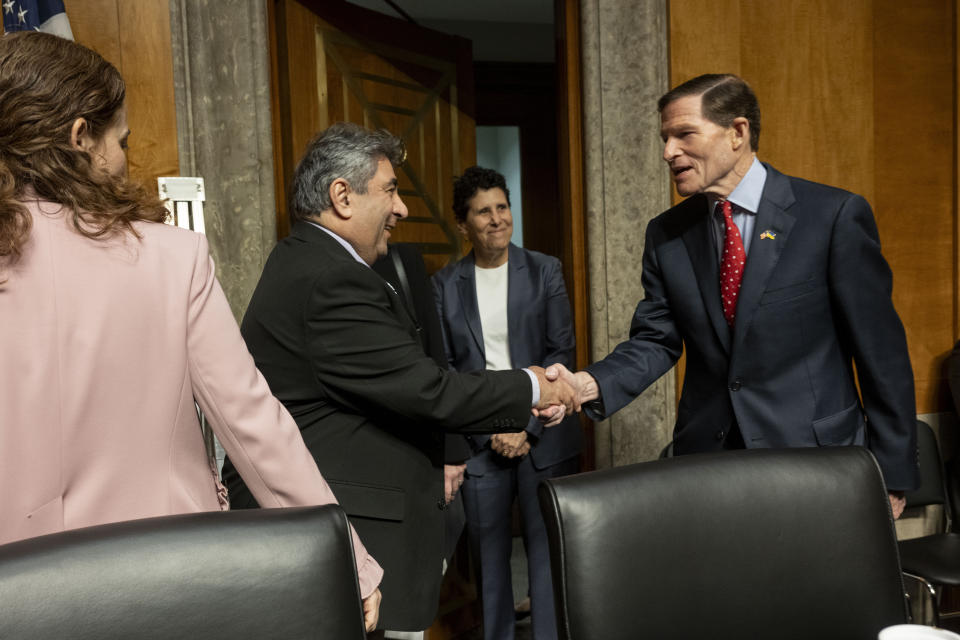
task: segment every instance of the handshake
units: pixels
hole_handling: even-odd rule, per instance
[[[547,427],[555,426],[567,415],[580,411],[582,404],[598,399],[599,391],[595,378],[585,371],[573,373],[560,363],[551,365],[545,369],[535,366],[528,367],[538,378],[540,390],[540,400],[537,406],[531,411]]]

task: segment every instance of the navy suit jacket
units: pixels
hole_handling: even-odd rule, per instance
[[[544,366],[559,362],[572,369],[575,344],[570,307],[562,275],[561,263],[558,259],[510,244],[508,250],[508,301],[507,305],[509,349],[513,367]],[[448,266],[433,276],[434,289],[446,351],[451,368],[461,371],[483,370],[486,364],[482,331],[477,299],[474,256],[473,251],[457,263]],[[533,417],[526,429],[531,438],[531,460],[536,468],[542,469],[577,455],[580,451],[582,435],[577,417],[572,415],[555,427],[546,429]],[[467,440],[475,454],[468,462],[468,471],[475,476],[496,467],[503,459],[488,448],[489,435],[468,435]]]
[[[644,299],[637,305],[628,338],[603,360],[586,368],[599,383],[603,414],[609,415],[628,403],[674,364],[685,346],[687,353],[686,371],[675,428],[674,449],[677,454],[721,449],[724,432],[736,423],[748,448],[864,444],[875,454],[890,490],[908,490],[918,485],[913,377],[903,327],[891,301],[892,274],[882,254],[872,210],[863,198],[850,192],[783,175],[766,164],[767,174],[739,297],[735,329],[731,331],[724,320],[719,289],[719,268],[705,195],[693,196],[657,217],[647,227],[643,263]],[[859,395],[854,378],[854,362],[860,385]]]

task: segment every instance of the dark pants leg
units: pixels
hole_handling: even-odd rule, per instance
[[[528,456],[523,459],[517,470],[518,498],[523,525],[524,543],[527,557],[530,588],[533,640],[556,640],[557,635],[553,588],[547,537],[544,521],[540,511],[537,495],[537,487],[544,479],[577,473],[580,460],[576,457],[537,471]]]
[[[478,559],[480,593],[483,617],[484,640],[514,640],[514,618],[510,558],[512,547],[511,524],[511,510],[516,484],[515,466],[511,465],[505,468],[493,470],[478,476],[471,476],[468,471],[461,489],[471,547],[475,559]]]

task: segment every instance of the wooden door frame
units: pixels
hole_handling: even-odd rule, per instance
[[[560,188],[564,227],[564,236],[569,239],[564,245],[563,263],[570,265],[572,289],[571,294],[577,343],[576,360],[578,368],[585,366],[590,362],[589,304],[584,191],[584,172],[582,126],[582,90],[580,52],[580,13],[578,0],[555,0],[556,54],[558,77],[558,144],[560,164]]]
[[[563,222],[564,250],[561,258],[569,275],[570,293],[576,341],[576,368],[581,369],[591,362],[590,306],[586,219],[585,215],[581,52],[579,0],[555,0],[555,32],[557,72],[558,132],[560,195]],[[593,470],[596,465],[593,423],[581,413],[581,422],[584,432],[584,445],[581,457],[582,470]]]

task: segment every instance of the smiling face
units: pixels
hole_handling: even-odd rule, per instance
[[[506,195],[500,187],[489,189],[479,189],[469,201],[469,207],[465,220],[458,224],[460,231],[465,234],[473,245],[476,263],[482,268],[498,267],[507,261],[509,244],[512,234],[512,215]]]
[[[670,167],[672,178],[680,195],[685,197],[698,193],[705,193],[724,198],[735,188],[752,162],[753,155],[749,145],[749,129],[745,118],[736,118],[730,127],[722,127],[702,116],[700,94],[678,98],[664,107],[661,113],[661,137],[664,143],[663,158]]]
[[[391,231],[401,219],[407,216],[408,212],[398,193],[397,179],[391,162],[385,158],[380,158],[376,174],[367,184],[366,193],[360,194],[355,191],[349,194],[349,202],[352,220],[349,241],[360,256],[368,265],[372,265],[378,257],[386,255]]]

